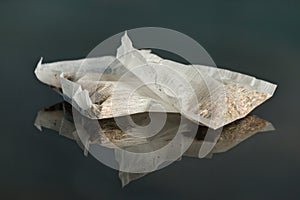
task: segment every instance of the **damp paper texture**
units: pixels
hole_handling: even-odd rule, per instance
[[[139,50],[133,47],[132,43],[126,32],[121,39],[121,45],[117,50],[115,56],[107,56],[42,64],[42,58],[36,68],[35,73],[38,79],[42,82],[56,88],[72,106],[85,116],[92,119],[102,119],[128,115],[146,112],[158,112],[179,113],[191,120],[213,129],[217,129],[236,120],[244,117],[248,114],[256,107],[271,97],[276,89],[276,85],[247,75],[223,69],[195,64],[187,65],[162,58],[154,54],[149,50]]]

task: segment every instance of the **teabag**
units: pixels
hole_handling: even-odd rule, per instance
[[[258,80],[253,77],[230,71],[201,65],[185,65],[168,60],[163,59],[149,52],[142,51],[141,53],[147,61],[147,65],[142,67],[140,73],[134,73],[141,79],[152,79],[159,83],[153,87],[149,86],[155,93],[174,106],[175,110],[191,120],[199,122],[214,129],[218,128],[246,116],[256,107],[272,96],[277,86],[263,80]],[[118,50],[117,58],[124,54],[126,55],[138,50],[134,49],[126,33],[122,39],[122,45]],[[175,95],[170,97],[170,93],[158,84],[166,85],[175,91]],[[176,79],[179,75],[183,79]],[[179,103],[175,100],[182,100]],[[148,72],[143,70],[148,68]],[[134,67],[130,66],[127,68],[135,68]],[[136,71],[130,69],[133,73]],[[187,84],[183,83],[187,80]]]
[[[129,60],[125,55],[122,59],[117,59],[107,67],[104,73],[81,73],[83,72],[70,73],[66,72],[61,74],[61,84],[62,92],[66,100],[71,103],[75,107],[82,113],[93,119],[102,119],[116,117],[138,113],[141,113],[149,111],[161,111],[160,109],[156,109],[151,105],[163,105],[166,112],[177,112],[170,104],[162,99],[146,86],[145,86],[141,80],[137,77],[120,62],[123,60]],[[127,56],[132,58],[134,55],[134,62],[131,62],[131,65],[137,64],[135,65],[145,64],[141,62],[147,62],[140,55],[133,52]],[[139,91],[133,92],[135,88],[139,88]],[[126,74],[126,78],[124,80],[124,74]]]
[[[220,102],[215,112],[208,116],[203,116],[201,111],[198,113],[197,105],[201,103],[208,96],[212,102],[217,101],[218,95],[224,94],[223,84],[221,84],[217,81],[203,73],[194,66],[186,65],[168,60],[165,60],[154,54],[149,51],[135,49],[126,33],[122,38],[122,45],[118,48],[117,57],[124,66],[140,80],[143,81],[141,85],[145,85],[147,89],[150,89],[159,99],[149,95],[144,95],[145,98],[150,97],[160,102],[161,101],[168,104],[162,106],[161,110],[158,109],[157,111],[173,112],[180,113],[189,119],[213,128],[215,129],[220,127],[225,124],[219,116],[222,111],[226,107],[225,102]],[[138,56],[142,56],[145,60],[145,62],[138,65],[133,65],[129,60],[136,60]],[[126,76],[123,75],[121,83],[127,82]],[[114,92],[113,95],[117,93],[119,92]],[[121,87],[124,84],[120,84]],[[151,111],[150,109],[146,111]]]
[[[211,128],[216,129],[245,116],[256,107],[272,96],[276,88],[276,85],[239,73],[217,68],[199,65],[186,65],[163,59],[147,50],[139,50],[135,49],[126,33],[122,38],[121,45],[118,49],[115,59],[111,57],[89,58],[76,61],[70,61],[47,64],[43,64],[39,63],[36,70],[37,77],[43,82],[50,85],[61,88],[65,99],[83,114],[94,119],[101,119],[133,114],[149,111],[179,113],[192,120],[200,123]],[[61,66],[65,66],[60,71],[60,84],[57,78],[57,72]],[[93,66],[89,63],[96,63],[97,58],[100,62]],[[74,65],[78,66],[78,73],[75,69]],[[43,71],[43,76],[39,74]]]
[[[84,73],[93,73],[97,74],[105,72],[104,71],[106,66],[110,65],[115,60],[115,56],[105,56],[101,57],[85,59],[82,59],[66,61],[43,64],[42,63],[43,58],[41,58],[35,70],[35,74],[38,79],[42,82],[46,84],[54,87],[61,88],[61,79],[60,77],[62,73],[67,72],[73,75],[74,74],[79,72]],[[79,66],[81,66],[84,64],[84,68]]]

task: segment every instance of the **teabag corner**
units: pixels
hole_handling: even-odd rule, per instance
[[[248,114],[256,107],[272,96],[276,88],[276,85],[247,75],[218,68],[199,65],[186,65],[161,58],[147,50],[139,50],[134,48],[131,41],[126,32],[121,40],[121,46],[118,48],[116,56],[109,56],[71,61],[66,61],[47,64],[39,63],[35,71],[37,78],[46,84],[63,89],[62,93],[66,100],[74,106],[80,113],[93,119],[101,119],[127,115],[151,111],[160,112],[159,108],[155,109],[155,105],[162,105],[164,112],[179,113],[192,120],[214,129],[219,128],[236,120],[244,117]],[[142,89],[138,92],[131,93],[138,85],[143,85]],[[174,93],[170,92],[168,87],[161,87],[161,85],[170,86]]]

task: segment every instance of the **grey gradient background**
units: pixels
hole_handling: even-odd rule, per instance
[[[300,1],[262,1],[258,0],[246,1],[208,1],[134,0],[130,1],[120,0],[78,1],[72,0],[23,0],[0,0],[0,11],[1,127],[0,199],[161,199],[166,198],[189,199],[274,199],[299,199],[300,169],[299,95],[300,9]],[[38,82],[34,76],[33,71],[41,55],[46,62],[84,57],[99,43],[108,37],[124,30],[144,26],[155,26],[169,28],[185,33],[199,42],[207,50],[218,65],[277,83],[279,87],[274,97],[253,112],[259,116],[272,122],[277,131],[255,135],[227,153],[217,155],[211,160],[185,158],[181,161],[136,181],[122,189],[117,172],[103,165],[90,156],[86,158],[79,147],[72,141],[57,135],[54,131],[46,130],[41,133],[33,125],[36,113],[40,109],[58,102],[62,99],[48,87]]]

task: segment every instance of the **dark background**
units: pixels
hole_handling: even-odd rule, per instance
[[[181,199],[286,199],[298,199],[300,179],[299,114],[299,96],[300,6],[300,1],[268,1],[254,0],[250,1],[214,0],[209,1],[139,0],[128,1],[124,0],[81,1],[69,0],[19,0],[0,0],[1,107],[1,132],[0,199],[159,199],[171,197]],[[237,71],[243,72],[275,83],[280,85],[273,98],[254,111],[259,116],[273,123],[277,130],[273,132],[257,134],[226,153],[217,155],[212,159],[197,159],[185,158],[181,161],[129,184],[122,190],[117,172],[101,164],[91,156],[86,158],[79,147],[72,141],[58,135],[53,131],[45,130],[41,133],[33,125],[36,114],[39,109],[60,102],[61,98],[48,87],[38,82],[33,73],[39,58],[43,56],[45,62],[85,57],[96,45],[110,36],[125,30],[145,26],[152,26],[170,28],[186,34],[198,41],[211,55],[216,64]]]

